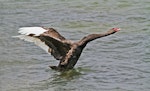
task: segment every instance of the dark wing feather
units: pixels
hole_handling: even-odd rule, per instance
[[[43,36],[45,35],[37,37],[42,41],[45,42],[46,45],[49,46],[50,50],[49,48],[49,53],[50,51],[51,55],[55,56],[53,57],[59,60],[67,54],[70,49],[70,45],[66,43],[62,43],[62,42],[58,40],[48,36]]]
[[[26,41],[35,43],[37,45],[46,51],[46,52],[51,53],[54,57],[55,58],[59,60],[61,60],[68,52],[71,48],[69,47],[71,47],[71,43],[58,33],[55,29],[51,28],[35,27],[23,27],[19,29],[18,33],[22,34],[14,37],[16,37]]]
[[[65,55],[66,57],[66,55],[71,48],[71,44],[68,43],[70,42],[64,42],[67,41],[64,37],[60,35],[57,31],[52,28],[46,29],[49,30],[45,32],[39,36],[36,37],[38,38],[42,41],[45,42],[46,45],[50,47],[49,51],[54,57],[55,58],[59,60],[61,60]]]
[[[49,31],[44,32],[42,35],[44,35],[54,38],[58,40],[66,40],[63,36],[54,29],[52,28],[43,28]]]

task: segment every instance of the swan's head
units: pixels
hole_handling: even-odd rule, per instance
[[[112,28],[112,30],[114,30],[116,32],[120,31],[122,29],[118,28]]]

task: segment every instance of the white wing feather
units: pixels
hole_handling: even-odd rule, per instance
[[[47,31],[49,31],[41,27],[21,27],[23,28],[19,28],[18,34],[19,33],[23,35],[27,35],[34,34],[34,36],[38,36],[43,33]]]
[[[44,42],[39,39],[35,37],[33,37],[36,36],[40,36],[40,34],[41,34],[47,31],[48,30],[46,30],[41,27],[23,27],[19,29],[18,33],[22,34],[21,35],[15,36],[12,37],[19,38],[26,41],[35,43],[36,45],[40,47],[48,53],[50,52],[48,52],[49,48],[45,43],[46,42]],[[31,34],[35,34],[34,35],[34,36],[29,36],[27,36]]]
[[[13,37],[20,38],[22,40],[35,43],[36,45],[40,47],[48,53],[49,53],[49,47],[45,44],[46,43],[37,38],[25,35],[17,35],[19,36],[15,36]]]

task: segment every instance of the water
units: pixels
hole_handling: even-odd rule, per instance
[[[0,91],[150,91],[150,36],[150,1],[148,0],[87,0],[89,1],[81,0],[0,0]],[[88,34],[93,33],[97,33],[104,32],[109,29],[113,27],[119,27],[123,30],[116,34],[103,38],[94,41],[88,44],[80,58],[74,69],[64,73],[57,72],[52,70],[47,66],[52,65],[56,65],[59,63],[53,57],[48,55],[43,50],[31,43],[26,42],[16,39],[12,39],[11,35],[12,36],[17,35],[18,27],[24,27],[27,26],[43,26],[56,28],[59,32],[67,38],[74,40],[77,40]]]

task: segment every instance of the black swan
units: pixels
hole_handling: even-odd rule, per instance
[[[19,33],[22,35],[14,36],[29,42],[33,42],[37,45],[39,46],[46,51],[46,52],[51,54],[55,59],[60,60],[58,66],[50,66],[50,68],[61,71],[64,70],[72,69],[74,67],[78,60],[82,52],[82,51],[87,44],[88,43],[93,40],[113,34],[119,31],[121,29],[119,28],[113,28],[106,32],[107,33],[99,34],[91,34],[87,36],[86,36],[80,40],[75,42],[66,39],[61,35],[56,30],[52,28],[40,27],[24,27],[19,29],[18,33]]]

